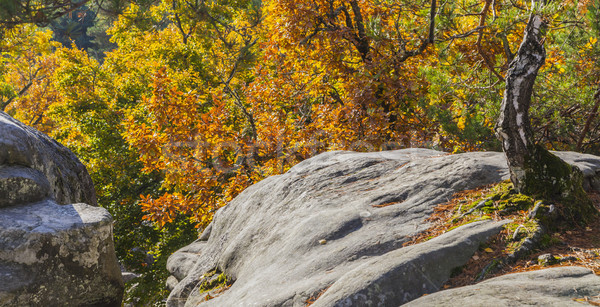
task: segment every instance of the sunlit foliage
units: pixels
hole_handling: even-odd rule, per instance
[[[172,251],[189,241],[212,220],[214,212],[252,184],[268,176],[283,173],[298,162],[327,150],[374,151],[410,147],[428,147],[451,152],[500,149],[493,132],[504,85],[504,76],[520,42],[529,12],[530,1],[511,0],[451,1],[412,0],[392,1],[358,0],[345,1],[333,0],[298,1],[278,0],[197,1],[161,0],[110,3],[115,20],[106,31],[115,49],[100,55],[91,47],[86,51],[52,41],[51,31],[21,24],[8,30],[0,44],[0,109],[47,133],[75,151],[86,164],[96,184],[100,203],[115,216],[116,247],[121,260],[151,279],[164,280],[165,273],[143,264],[148,252],[161,264]],[[600,0],[550,2],[542,13],[551,22],[545,44],[548,56],[538,78],[533,99],[532,117],[536,137],[549,148],[600,152],[600,122],[597,117],[599,80]]]

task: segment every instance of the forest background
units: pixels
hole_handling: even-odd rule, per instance
[[[422,146],[452,152],[501,149],[493,130],[499,111],[506,72],[521,41],[530,11],[528,0],[464,0],[460,1],[386,0],[233,0],[109,0],[80,3],[57,19],[43,18],[44,10],[23,10],[18,1],[0,1],[1,30],[0,109],[55,138],[78,155],[92,175],[101,205],[113,214],[117,255],[126,268],[142,275],[128,286],[127,301],[139,305],[160,305],[165,296],[166,259],[172,252],[196,239],[215,211],[252,184],[268,176],[283,173],[296,163],[322,152],[332,150],[376,151]],[[537,142],[555,150],[573,150],[600,155],[600,120],[597,115],[600,89],[600,0],[550,1],[541,12],[549,23],[545,44],[548,55],[536,81],[530,114]],[[13,22],[20,15],[28,22]]]

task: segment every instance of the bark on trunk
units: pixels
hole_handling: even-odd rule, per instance
[[[514,188],[520,193],[544,198],[562,204],[561,211],[564,218],[576,222],[584,222],[595,215],[597,211],[582,187],[583,175],[580,170],[566,163],[539,145],[535,145],[528,112],[530,105],[534,82],[538,72],[545,60],[545,50],[543,44],[543,40],[546,24],[541,15],[532,14],[528,22],[523,40],[515,58],[511,63],[506,78],[506,87],[501,107],[501,113],[495,128],[497,137],[502,141],[502,145],[506,156]]]
[[[528,113],[534,83],[538,71],[545,61],[545,49],[542,42],[544,29],[546,25],[540,15],[532,15],[526,28],[524,38],[515,58],[511,63],[506,78],[506,86],[502,103],[500,116],[496,128],[496,134],[502,142],[503,149],[506,155],[511,175],[511,180],[517,190],[521,191],[525,175],[524,170],[527,157],[532,155],[534,149],[533,136]]]

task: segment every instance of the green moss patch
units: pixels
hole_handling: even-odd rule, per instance
[[[219,295],[226,290],[233,284],[233,280],[227,276],[217,268],[209,272],[204,274],[201,278],[201,282],[198,290],[200,294],[205,294],[204,301],[209,300]]]
[[[476,216],[489,216],[496,215],[505,216],[520,212],[529,210],[533,208],[535,201],[533,198],[516,192],[513,188],[511,182],[503,182],[490,188],[487,192],[477,196],[474,201],[468,201],[461,206],[456,211],[456,215],[453,222],[457,222],[466,218]]]
[[[539,145],[536,145],[531,156],[525,162],[524,172],[525,176],[517,186],[517,190],[524,194],[531,195],[551,202],[556,203],[559,214],[560,222],[572,225],[585,225],[598,216],[598,211],[594,206],[592,201],[583,188],[583,173],[577,168],[570,165]]]
[[[600,264],[595,260],[598,254],[590,253],[597,251],[600,255],[600,240],[596,235],[600,230],[600,219],[590,219],[589,223],[583,225],[576,223],[565,223],[562,215],[564,208],[554,200],[548,200],[539,195],[529,196],[518,193],[509,181],[455,194],[452,200],[435,208],[434,213],[428,220],[434,226],[407,242],[405,246],[429,240],[463,225],[484,219],[503,220],[511,220],[498,236],[494,237],[479,249],[468,263],[453,272],[451,279],[443,288],[448,288],[472,284],[480,280],[509,273],[526,271],[551,266],[572,265],[576,264],[588,267],[600,274]],[[600,194],[586,194],[591,200],[592,208],[600,207]],[[561,261],[551,261],[555,258]]]

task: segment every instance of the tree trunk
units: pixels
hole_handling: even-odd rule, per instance
[[[540,68],[545,62],[545,52],[543,41],[546,23],[540,14],[532,14],[529,19],[523,40],[515,58],[511,63],[507,73],[505,90],[498,121],[495,128],[497,137],[501,140],[508,164],[513,185],[516,190],[520,193],[544,198],[561,204],[563,216],[570,220],[581,221],[587,217],[593,216],[596,211],[582,187],[583,176],[580,170],[568,164],[549,152],[544,147],[535,144],[528,113],[535,79]]]
[[[528,114],[534,82],[538,71],[545,61],[545,50],[542,40],[546,24],[539,15],[531,15],[525,33],[523,40],[516,57],[511,63],[507,74],[505,91],[501,107],[501,112],[496,127],[496,134],[502,142],[503,149],[506,155],[511,175],[511,179],[516,189],[520,191],[524,188],[525,180],[525,163],[528,157],[532,155],[534,150],[533,135]]]

